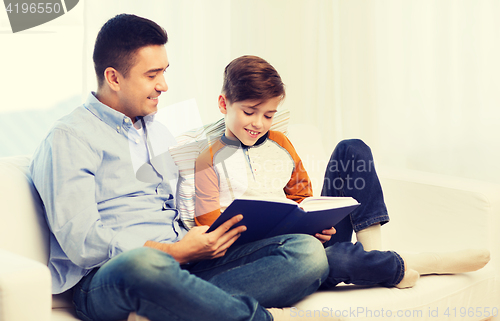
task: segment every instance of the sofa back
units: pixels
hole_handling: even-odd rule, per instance
[[[2,209],[0,213],[0,248],[33,259],[47,265],[48,257],[48,252],[49,234],[41,200],[31,181],[28,170],[30,160],[29,156],[0,158],[0,203]]]
[[[323,184],[323,179],[330,154],[326,154],[321,135],[318,128],[316,126],[304,124],[290,124],[288,128],[288,136],[301,159],[311,181],[314,196],[320,196]]]

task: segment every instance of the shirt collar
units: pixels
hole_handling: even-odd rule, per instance
[[[222,142],[226,144],[226,145],[239,146],[237,147],[241,146],[243,148],[257,147],[258,146],[265,142],[267,140],[269,133],[269,131],[259,138],[255,144],[251,146],[248,146],[243,144],[238,140],[233,140],[226,137],[225,132],[221,138]]]
[[[115,130],[119,132],[122,130],[122,127],[126,127],[126,131],[132,126],[132,122],[130,118],[122,113],[117,111],[106,105],[100,102],[95,96],[95,92],[91,92],[88,96],[86,101],[84,107],[101,120]]]

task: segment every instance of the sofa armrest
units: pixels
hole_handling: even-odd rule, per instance
[[[49,269],[41,263],[18,255],[1,249],[0,250],[0,320],[5,321],[49,321],[51,317],[51,278]]]
[[[400,251],[450,251],[468,248],[488,248],[491,253],[492,262],[496,268],[500,266],[500,233],[496,232],[500,229],[500,185],[476,180],[410,170],[377,167],[390,217],[392,221],[383,227],[383,238],[384,248]]]

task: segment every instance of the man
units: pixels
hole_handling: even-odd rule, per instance
[[[309,236],[295,235],[273,238],[239,247],[229,248],[246,227],[230,228],[242,218],[237,216],[209,234],[206,227],[196,227],[189,231],[184,228],[175,207],[174,191],[177,169],[166,151],[173,138],[153,122],[159,96],[168,89],[164,76],[169,64],[165,46],[168,39],[165,31],[154,22],[132,15],[123,14],[110,19],[102,28],[97,37],[93,55],[98,84],[98,91],[89,95],[85,104],[57,122],[34,154],[30,169],[33,181],[43,201],[50,230],[50,256],[48,265],[53,277],[53,294],[73,289],[77,315],[86,320],[132,320],[136,314],[152,320],[280,320],[287,315],[283,310],[263,308],[286,306],[315,291],[328,274],[328,263],[320,242]],[[161,163],[152,161],[155,154],[164,156]]]

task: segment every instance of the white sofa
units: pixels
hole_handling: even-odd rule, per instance
[[[320,291],[298,302],[291,311],[295,315],[311,316],[311,320],[486,320],[500,308],[500,234],[500,185],[421,172],[378,168],[392,222],[382,228],[384,248],[400,251],[442,251],[486,247],[491,251],[491,261],[485,268],[477,272],[454,275],[423,276],[412,289],[404,289],[342,285],[331,291]],[[48,230],[39,198],[30,181],[27,171],[30,157],[21,156],[0,159],[0,201],[2,205],[0,220],[0,321],[21,321],[76,320],[68,294],[53,297],[50,293],[50,276],[46,265],[48,254]],[[325,153],[318,132],[314,127],[306,125],[290,125],[290,136],[313,180],[315,192],[319,192],[321,179],[329,153]]]

